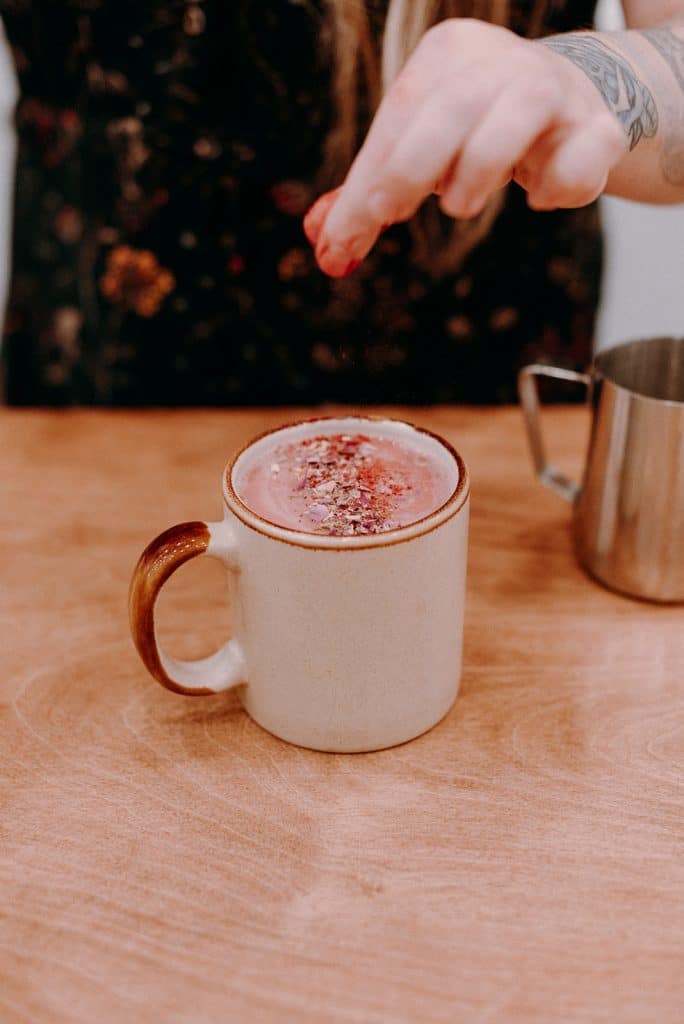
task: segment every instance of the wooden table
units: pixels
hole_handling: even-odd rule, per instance
[[[679,1024],[684,1017],[684,628],[684,609],[638,603],[605,591],[587,579],[572,560],[568,506],[534,483],[518,411],[437,409],[406,414],[456,443],[470,465],[474,486],[463,690],[450,716],[429,734],[401,748],[369,755],[324,755],[290,747],[253,725],[232,695],[190,699],[170,694],[147,677],[127,635],[126,592],[132,566],[147,540],[174,521],[220,516],[220,472],[231,451],[258,431],[289,418],[289,412],[1,412],[0,709],[2,720],[0,799],[0,1020],[13,1024],[53,1022],[331,1022],[445,1024],[492,1022]],[[173,577],[160,612],[164,642],[176,654],[196,657],[223,640],[228,627],[221,566],[201,559]],[[587,430],[584,410],[549,411],[547,427],[560,461],[577,466]]]

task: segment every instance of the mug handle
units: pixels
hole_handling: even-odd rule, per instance
[[[246,682],[246,668],[241,650],[234,638],[207,658],[191,661],[173,658],[162,650],[157,640],[154,615],[155,605],[163,584],[184,563],[197,556],[205,555],[219,559],[232,571],[238,571],[237,547],[233,531],[227,522],[210,523],[196,521],[179,524],[165,531],[149,544],[140,557],[133,572],[129,592],[129,618],[132,637],[141,659],[152,676],[163,685],[174,692],[187,695],[205,695],[214,694]]]
[[[523,368],[518,374],[518,389],[536,474],[541,483],[570,502],[574,502],[580,494],[581,485],[570,479],[547,461],[546,452],[541,429],[539,396],[536,378],[542,376],[558,380],[563,380],[580,383],[589,388],[591,383],[591,375],[567,369],[539,364],[532,364]]]

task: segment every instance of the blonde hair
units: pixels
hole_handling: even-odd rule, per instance
[[[394,80],[424,33],[434,24],[451,17],[472,17],[505,26],[510,22],[510,0],[389,0],[381,43],[374,39],[366,0],[327,0],[334,56],[333,91],[334,114],[332,126],[326,141],[322,177],[326,188],[339,183],[345,175],[362,140],[363,121],[376,110],[382,96]],[[434,198],[427,202],[409,223],[414,246],[413,258],[417,265],[438,277],[455,270],[479,241],[488,233],[503,205],[504,189],[494,195],[481,214],[472,220],[445,223]],[[550,0],[534,0],[527,34],[533,38],[541,33]]]

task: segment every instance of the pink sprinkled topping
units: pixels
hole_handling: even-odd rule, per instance
[[[293,494],[302,499],[305,530],[332,536],[348,536],[380,533],[399,525],[392,519],[397,499],[412,488],[406,475],[395,465],[391,468],[384,462],[373,439],[364,435],[338,434],[308,438],[277,448],[270,472],[277,475],[287,465],[294,481]]]
[[[237,494],[247,507],[268,522],[292,530],[332,537],[350,537],[382,533],[418,522],[440,508],[454,491],[455,475],[445,459],[435,455],[421,438],[412,438],[410,430],[388,430],[385,435],[368,427],[368,433],[344,433],[341,424],[336,433],[303,435],[300,427],[298,439],[268,434],[240,457],[233,471],[233,483]]]

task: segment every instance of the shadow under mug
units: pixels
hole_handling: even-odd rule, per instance
[[[537,363],[523,368],[519,376],[519,392],[536,473],[542,483],[574,504],[573,529],[578,559],[585,569],[607,587],[632,596],[658,602],[684,601],[684,339],[662,338],[624,343],[598,353],[588,375]],[[539,417],[538,376],[584,383],[593,415],[590,438],[581,485],[569,479],[547,462]]]
[[[456,697],[460,680],[469,506],[469,477],[464,461],[444,439],[401,421],[368,417],[323,417],[269,431],[240,451],[225,469],[223,480],[224,519],[217,523],[189,522],[170,528],[147,546],[134,570],[129,593],[131,636],[148,671],[164,686],[182,694],[205,695],[236,687],[243,705],[253,719],[270,732],[297,745],[326,751],[351,752],[375,750],[407,741],[431,728],[448,712]],[[283,443],[337,433],[360,433],[403,442],[439,463],[449,482],[450,496],[440,508],[404,527],[368,535],[330,536],[296,531],[272,523],[244,504],[234,486],[236,475],[251,459],[272,458],[274,437]],[[232,639],[216,653],[199,661],[181,661],[165,653],[158,643],[154,618],[155,602],[164,583],[180,565],[199,554],[218,558],[227,567],[234,626]]]

